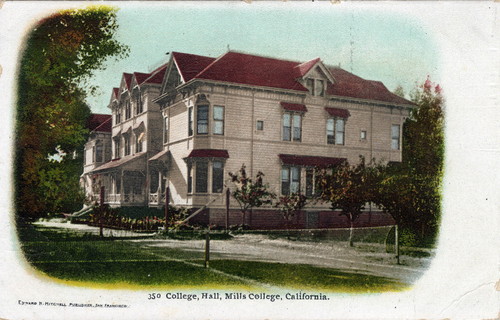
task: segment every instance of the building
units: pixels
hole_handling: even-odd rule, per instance
[[[80,185],[84,188],[87,199],[90,202],[94,202],[98,201],[99,189],[96,178],[92,171],[98,167],[111,160],[111,135],[112,119],[111,115],[101,114],[92,114],[87,121],[87,127],[90,132],[87,143],[85,144],[83,156],[83,173],[80,178]]]
[[[228,172],[236,172],[244,163],[249,174],[253,176],[260,170],[265,174],[265,182],[278,194],[300,192],[309,196],[314,194],[314,168],[318,166],[335,165],[346,159],[355,164],[361,155],[368,159],[374,158],[381,161],[401,161],[401,135],[402,125],[413,107],[412,103],[390,92],[381,82],[363,79],[340,68],[326,65],[319,58],[305,62],[296,62],[230,51],[217,58],[174,52],[165,66],[149,75],[159,81],[153,82],[137,80],[137,76],[124,74],[120,88],[114,91],[110,106],[113,118],[112,139],[114,154],[113,160],[94,169],[93,173],[104,174],[109,191],[107,202],[112,205],[133,205],[156,206],[164,204],[166,185],[170,191],[170,200],[173,205],[199,208],[211,203],[197,219],[214,224],[222,224],[225,219],[225,198],[221,195],[226,186],[232,188]],[[334,215],[325,205],[315,204],[294,218],[295,226],[310,227],[333,226]],[[253,211],[244,222],[258,228],[281,227],[284,223],[280,214],[271,208],[260,208]],[[136,105],[136,90],[147,103],[143,116],[130,112],[131,106]],[[234,200],[231,204],[230,224],[244,223]],[[148,142],[138,147],[138,138]]]

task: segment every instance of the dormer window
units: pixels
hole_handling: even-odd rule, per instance
[[[324,96],[325,92],[325,81],[321,79],[307,78],[306,81],[306,86],[308,89],[311,95],[316,96]]]

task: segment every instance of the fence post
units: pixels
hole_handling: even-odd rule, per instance
[[[226,233],[229,229],[229,215],[230,197],[230,190],[228,187],[226,190],[226,212],[225,225]]]
[[[100,237],[103,237],[103,218],[104,204],[105,190],[105,186],[101,186],[100,191],[100,197],[99,204],[100,208],[99,221],[99,226],[100,230],[99,233]]]
[[[399,233],[398,226],[396,223],[395,228],[395,250],[397,263],[399,266],[400,262],[399,243]]]
[[[209,267],[210,253],[210,229],[208,229],[205,235],[205,252],[204,267],[207,268]]]
[[[169,208],[169,204],[170,200],[169,197],[170,193],[170,189],[168,185],[166,188],[165,195],[165,231],[167,234],[168,230],[168,226]],[[160,196],[161,198],[161,194],[160,192]]]

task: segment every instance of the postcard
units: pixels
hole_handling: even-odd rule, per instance
[[[498,289],[498,94],[499,90],[498,27],[498,2],[232,1],[185,2],[127,1],[82,2],[66,1],[0,1],[0,84],[2,106],[1,205],[0,319],[489,319],[499,317]]]

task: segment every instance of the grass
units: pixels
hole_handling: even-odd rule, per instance
[[[224,272],[234,274],[242,277],[255,279],[255,280],[277,286],[285,286],[291,288],[305,290],[317,290],[333,292],[366,293],[388,291],[398,291],[406,289],[407,285],[386,278],[351,272],[347,272],[336,269],[328,268],[324,268],[301,264],[287,264],[251,261],[225,260],[211,261],[211,267]]]
[[[26,258],[36,270],[53,280],[71,285],[110,288],[147,288],[152,287],[174,289],[187,288],[192,289],[251,290],[264,289],[248,279],[273,286],[304,290],[321,290],[327,292],[340,292],[363,293],[404,290],[406,285],[387,278],[301,264],[287,264],[251,261],[229,260],[219,260],[219,254],[213,254],[209,269],[203,268],[203,253],[181,249],[150,246],[158,241],[150,238],[146,241],[121,240],[109,238],[101,239],[96,235],[74,231],[62,231],[58,229],[32,225],[25,225],[18,228],[23,251]],[[213,272],[212,268],[221,272]]]

